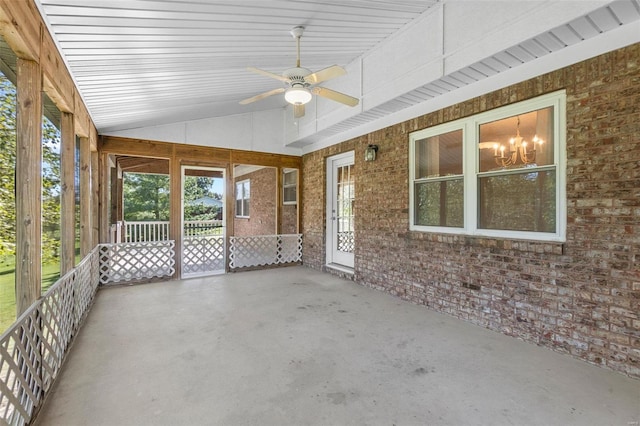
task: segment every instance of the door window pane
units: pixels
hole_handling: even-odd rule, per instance
[[[338,168],[337,173],[338,177],[337,184],[337,198],[336,202],[337,210],[336,214],[338,243],[337,241],[337,251],[348,252],[353,252],[354,246],[354,217],[353,206],[355,198],[355,181],[353,173],[353,165],[348,165]]]

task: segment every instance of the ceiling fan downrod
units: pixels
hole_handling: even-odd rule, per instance
[[[300,40],[305,28],[302,26],[295,26],[290,32],[290,33],[296,40],[297,52],[296,67],[300,68],[301,64],[300,57]]]

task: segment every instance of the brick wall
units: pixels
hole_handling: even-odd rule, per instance
[[[325,192],[325,157],[355,149],[356,196],[355,213],[355,281],[476,324],[640,378],[640,45],[636,44],[520,83],[304,156],[302,230],[304,234],[304,264],[322,270],[325,259]],[[415,232],[409,232],[408,189],[408,139],[411,132],[561,89],[567,91],[567,240],[565,244],[510,240]],[[379,145],[378,160],[370,163],[363,162],[364,148],[371,143]]]
[[[281,234],[294,234],[298,233],[297,226],[297,205],[290,204],[290,205],[282,205]]]
[[[276,169],[270,167],[266,167],[261,169],[235,178],[234,183],[250,179],[250,199],[249,218],[234,217],[234,235],[239,236],[262,235],[272,235],[276,233],[276,206],[277,200],[276,183]]]

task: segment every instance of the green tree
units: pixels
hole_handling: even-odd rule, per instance
[[[59,149],[61,141],[59,131],[46,117],[43,121],[43,131],[42,135],[43,149],[42,214],[42,248],[43,263],[55,262],[59,262],[60,236],[60,158]]]
[[[165,175],[134,173],[125,173],[123,185],[124,197],[124,221],[169,221],[169,176]]]
[[[184,216],[185,220],[200,221],[217,219],[219,215],[220,207],[208,205],[204,203],[193,203],[197,200],[206,197],[218,200],[221,200],[221,194],[214,193],[212,189],[212,178],[206,177],[186,176],[184,182]]]
[[[16,153],[16,116],[15,112],[16,98],[15,86],[0,73],[0,215],[1,219],[0,224],[0,256],[14,255],[15,251],[15,175]]]
[[[4,76],[0,74],[0,218],[0,256],[15,255],[16,222],[15,209],[16,120],[16,90],[14,85]],[[59,234],[60,212],[59,194],[60,158],[59,154],[60,134],[58,129],[46,118],[43,122],[43,131],[42,135],[43,145],[42,213],[43,219],[43,263],[54,260],[58,257],[59,247]]]

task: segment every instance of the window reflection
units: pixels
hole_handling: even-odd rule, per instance
[[[553,106],[542,109],[486,123],[480,124],[479,129],[479,150],[480,172],[536,166],[550,165],[554,163],[553,116]]]

